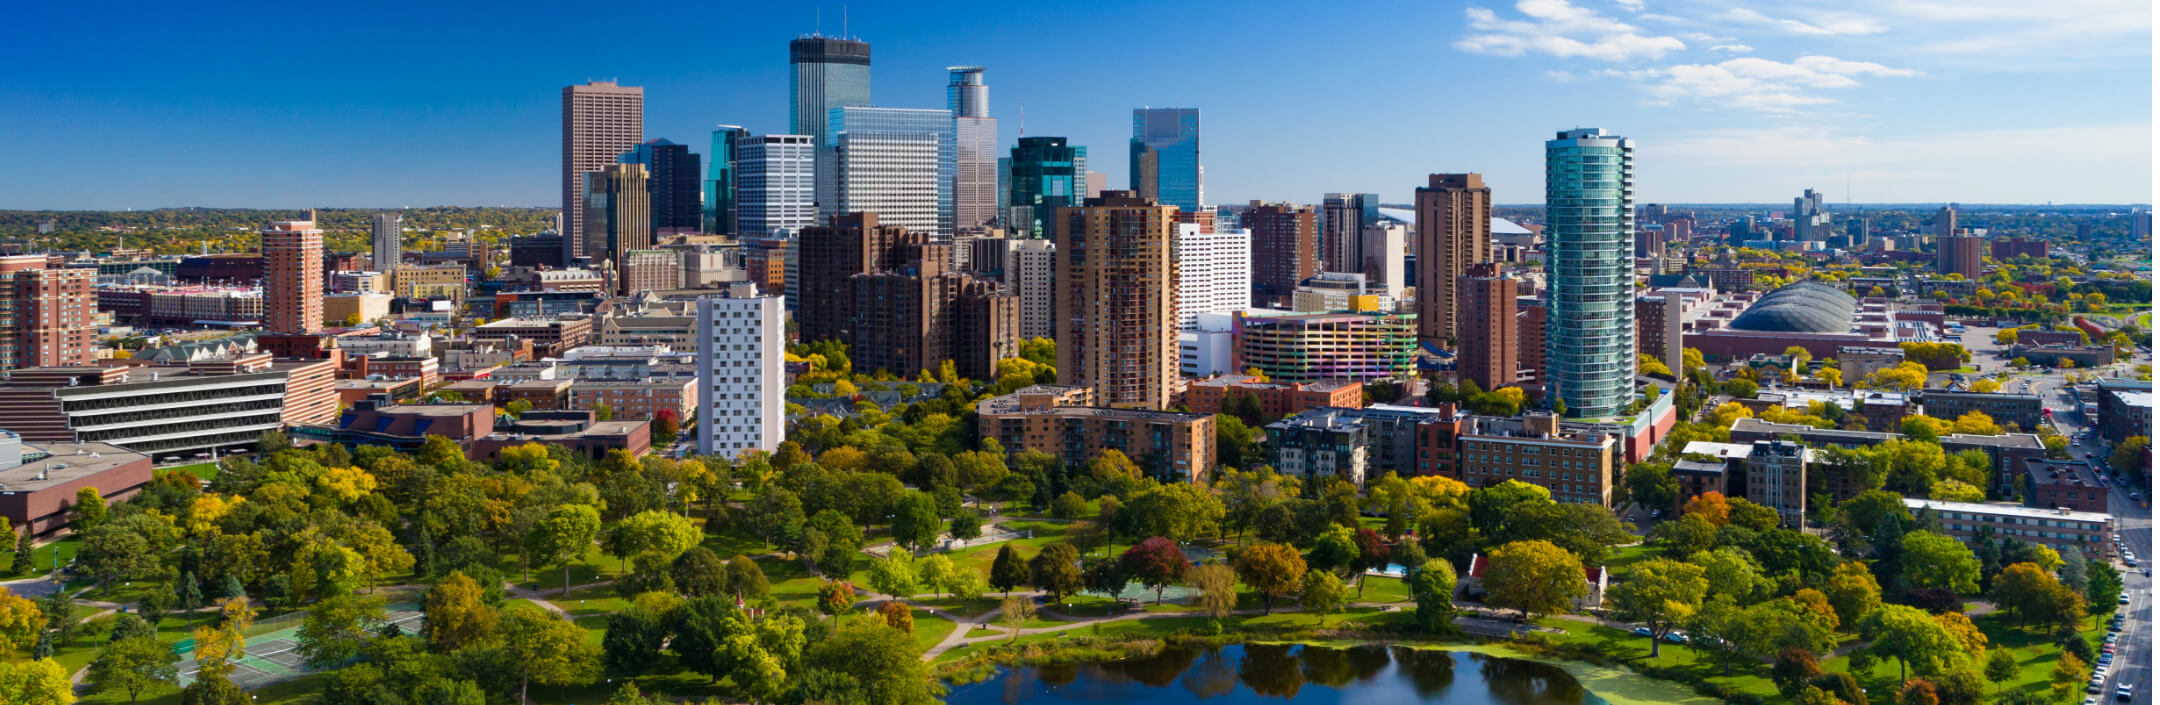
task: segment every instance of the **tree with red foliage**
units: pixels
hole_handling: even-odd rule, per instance
[[[1360,528],[1354,536],[1354,541],[1358,548],[1357,588],[1359,597],[1361,597],[1367,571],[1385,567],[1391,554],[1391,547],[1381,533],[1369,528]]]
[[[655,413],[652,426],[652,439],[656,445],[671,445],[676,439],[682,427],[676,411],[672,409],[660,409]]]
[[[1126,573],[1157,592],[1157,605],[1161,604],[1162,592],[1167,585],[1182,581],[1191,565],[1182,550],[1166,538],[1157,536],[1149,538],[1129,548],[1120,558],[1120,562]]]

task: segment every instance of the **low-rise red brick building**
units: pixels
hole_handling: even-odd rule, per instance
[[[1290,416],[1312,408],[1329,407],[1357,408],[1364,405],[1362,385],[1352,380],[1327,380],[1305,383],[1261,382],[1249,375],[1224,375],[1194,382],[1187,386],[1185,401],[1188,408],[1200,413],[1221,413],[1235,395],[1251,395],[1265,415],[1272,417]]]

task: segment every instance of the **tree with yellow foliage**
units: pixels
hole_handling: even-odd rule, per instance
[[[1835,361],[1827,361],[1824,365],[1817,369],[1814,376],[1820,382],[1833,389],[1841,387],[1843,383],[1842,376],[1842,370],[1834,364],[1828,364]]]
[[[46,624],[46,619],[37,604],[32,600],[16,595],[6,588],[0,588],[0,657],[30,648],[38,639]]]
[[[1720,428],[1730,428],[1739,418],[1753,418],[1755,414],[1745,406],[1735,401],[1724,403],[1712,411],[1711,418],[1713,426]]]
[[[1990,417],[1982,411],[1974,410],[1962,415],[1950,425],[1950,432],[1954,433],[1980,435],[1999,435],[2003,433],[2003,428]]]
[[[1878,370],[1866,377],[1865,386],[1870,388],[1906,391],[1921,389],[1926,386],[1928,371],[1925,366],[1914,362],[1904,362],[1895,367]]]

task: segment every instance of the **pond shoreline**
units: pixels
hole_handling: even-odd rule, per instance
[[[1265,636],[1224,634],[1158,638],[1079,640],[1074,643],[1048,645],[1034,644],[1023,650],[990,652],[939,668],[939,681],[954,685],[972,684],[993,678],[1005,669],[1076,663],[1105,663],[1124,658],[1153,655],[1163,649],[1176,646],[1290,645],[1340,649],[1358,646],[1400,647],[1422,651],[1462,652],[1548,665],[1562,670],[1577,681],[1583,689],[1613,705],[1716,705],[1726,701],[1696,692],[1689,684],[1646,675],[1624,666],[1607,666],[1574,659],[1558,658],[1527,652],[1502,641],[1435,641],[1390,638],[1386,635],[1364,641],[1348,637],[1270,638]]]

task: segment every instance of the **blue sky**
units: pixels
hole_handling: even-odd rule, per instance
[[[848,32],[873,43],[875,102],[894,107],[942,107],[945,65],[983,64],[1004,141],[1026,134],[1061,135],[1088,146],[1113,187],[1123,187],[1130,109],[1145,105],[1201,108],[1209,201],[1317,200],[1324,191],[1376,192],[1402,202],[1430,171],[1482,171],[1503,203],[1542,201],[1542,141],[1559,129],[1591,125],[1638,140],[1638,197],[1645,202],[1779,202],[1810,186],[1853,202],[2149,202],[2152,185],[2151,7],[2141,0],[1925,0],[1742,2],[1679,0],[1544,0],[1372,3],[961,2],[848,3]],[[555,205],[561,85],[611,77],[647,89],[647,134],[705,148],[711,124],[736,123],[764,133],[786,130],[787,40],[801,33],[841,31],[841,4],[775,3],[586,3],[446,3],[35,3],[12,11],[0,43],[0,208],[64,208]]]

